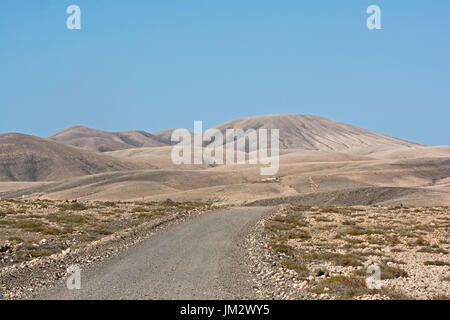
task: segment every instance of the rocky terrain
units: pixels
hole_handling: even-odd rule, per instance
[[[179,203],[169,200],[162,202],[94,202],[88,203],[74,202],[28,201],[5,200],[0,202],[0,299],[22,298],[30,296],[41,287],[49,288],[56,280],[67,277],[67,269],[72,263],[82,267],[98,262],[146,239],[159,229],[207,211],[221,204],[187,202]]]
[[[248,235],[245,244],[249,259],[247,263],[251,271],[249,285],[255,289],[256,298],[271,299],[448,299],[450,295],[450,243],[447,238],[450,232],[449,207],[362,206],[343,207],[327,206],[304,206],[292,203],[279,205],[276,212],[260,220]],[[227,205],[216,203],[163,201],[159,202],[108,202],[94,201],[90,202],[33,200],[2,200],[0,206],[0,297],[4,299],[27,298],[39,293],[41,288],[49,289],[56,281],[67,278],[67,268],[74,264],[84,267],[99,263],[150,237],[158,230],[215,208]],[[372,288],[367,282],[369,268],[375,265],[381,268],[380,287]]]
[[[292,114],[275,114],[232,120],[215,127],[224,133],[228,129],[280,129],[279,169],[274,176],[261,176],[262,164],[175,164],[171,157],[173,147],[170,137],[173,129],[150,133],[142,131],[107,132],[80,126],[72,127],[45,138],[13,133],[0,134],[0,294],[5,298],[25,297],[65,276],[67,267],[72,264],[86,265],[101,260],[149,237],[158,228],[222,204],[228,206],[245,206],[256,217],[265,214],[266,207],[279,207],[281,211],[276,215],[259,223],[247,241],[253,275],[260,298],[293,299],[394,299],[403,298],[424,299],[445,298],[449,296],[449,250],[450,146],[426,146],[317,116]],[[381,269],[382,288],[372,289],[367,287],[367,273],[375,264]],[[227,212],[236,219],[230,226],[239,231],[239,210]],[[213,262],[208,272],[215,279]],[[212,226],[220,229],[218,216]],[[160,256],[160,250],[150,247],[153,253]],[[187,227],[182,230],[187,234],[193,228]],[[245,151],[245,159],[252,155]]]
[[[247,239],[247,246],[250,257],[252,273],[260,298],[269,299],[441,299],[449,300],[450,295],[450,243],[448,239],[450,226],[449,207],[421,208],[368,206],[348,207],[311,207],[289,204],[280,206],[277,213],[261,221]],[[377,290],[365,281],[369,276],[367,269],[374,264],[381,268],[381,285]]]

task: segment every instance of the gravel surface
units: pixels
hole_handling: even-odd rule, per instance
[[[246,238],[250,267],[257,294],[256,298],[265,299],[324,300],[345,299],[431,299],[448,300],[450,296],[450,266],[448,232],[448,207],[418,208],[366,206],[354,207],[304,207],[292,205],[280,205],[275,213],[260,220]],[[380,289],[375,290],[367,287],[367,268],[373,265],[379,266],[381,271]]]
[[[235,299],[256,298],[246,262],[247,256],[244,240],[250,228],[262,217],[272,212],[271,208],[248,207],[224,209],[203,214],[163,230],[147,240],[118,254],[102,263],[95,264],[81,271],[81,290],[67,290],[64,278],[60,280],[57,286],[39,292],[34,298],[41,299]]]
[[[192,209],[178,208],[162,215],[151,216],[138,224],[105,236],[82,246],[69,244],[68,248],[64,250],[49,256],[40,257],[7,266],[0,269],[0,299],[21,299],[35,296],[43,289],[47,289],[54,285],[56,281],[68,278],[67,267],[75,265],[83,269],[96,264],[148,239],[153,235],[173,225],[202,214],[210,210],[227,207],[222,204],[215,204]],[[1,258],[8,260],[14,260],[20,252],[20,248],[7,244],[1,247]],[[45,246],[47,242],[64,240],[57,237],[52,239],[43,239],[35,245]],[[129,213],[122,213],[120,217],[114,221],[126,221],[134,217],[123,218]],[[30,232],[36,237],[44,235],[34,232]],[[71,235],[74,240],[78,239],[80,235]],[[136,213],[138,215],[150,213]],[[4,250],[5,246],[9,250]]]

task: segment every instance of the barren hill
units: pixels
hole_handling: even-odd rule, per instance
[[[279,129],[280,135],[280,148],[285,149],[319,150],[332,151],[342,151],[353,148],[378,145],[386,147],[397,147],[404,146],[409,147],[421,145],[416,143],[389,136],[363,129],[347,124],[317,116],[310,115],[288,114],[276,114],[272,115],[257,116],[229,121],[216,127],[223,132],[227,129]]]
[[[169,145],[176,144],[171,141],[171,136],[174,130],[177,130],[173,128],[170,129],[167,129],[156,132],[153,132],[152,135],[160,142],[164,144]]]
[[[22,134],[12,133],[0,135],[0,181],[43,181],[56,180],[67,178],[104,172],[133,169],[135,167],[115,158],[106,155],[93,153],[75,148],[37,137]]]
[[[260,176],[260,165],[175,165],[171,160],[172,148],[170,138],[173,128],[151,134],[139,131],[111,133],[80,127],[70,128],[51,137],[59,142],[68,143],[98,151],[103,146],[103,151],[113,149],[118,150],[104,153],[91,152],[45,139],[17,134],[0,135],[0,181],[6,181],[1,186],[0,198],[28,196],[54,199],[117,200],[162,200],[169,198],[176,200],[211,200],[235,203],[252,202],[258,200],[276,203],[285,199],[296,199],[299,203],[355,205],[360,204],[450,205],[450,146],[429,147],[320,117],[307,115],[268,115],[230,121],[217,127],[223,131],[227,129],[280,129],[280,167],[275,177]],[[20,182],[16,181],[41,181],[37,182]],[[145,147],[149,142],[153,147]]]
[[[48,139],[61,143],[85,149],[91,151],[97,151],[102,152],[120,150],[139,147],[153,147],[166,145],[166,143],[162,142],[156,137],[151,134],[144,131],[104,132],[106,131],[97,130],[81,126],[76,126],[64,130],[48,137]]]

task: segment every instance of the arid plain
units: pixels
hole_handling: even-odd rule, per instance
[[[140,265],[130,266],[130,258],[140,260],[142,256],[125,250],[131,245],[142,242],[152,250],[158,250],[153,243],[163,243],[165,252],[151,252],[159,257],[179,249],[178,238],[183,234],[194,252],[192,265],[205,260],[204,253],[210,250],[220,256],[210,261],[231,261],[224,274],[216,275],[217,265],[205,265],[201,272],[221,281],[213,285],[226,288],[205,296],[191,287],[198,271],[192,270],[192,279],[180,278],[181,291],[173,291],[173,296],[161,296],[154,292],[146,292],[145,298],[193,298],[360,299],[447,299],[450,294],[448,244],[450,193],[450,146],[426,146],[313,115],[267,115],[229,121],[216,127],[223,133],[228,129],[279,129],[280,137],[279,171],[273,176],[260,175],[260,165],[240,164],[222,164],[175,165],[171,158],[173,129],[150,133],[142,131],[106,132],[79,126],[66,129],[46,138],[14,133],[0,134],[0,277],[2,281],[0,292],[4,298],[21,298],[33,295],[50,298],[66,294],[63,287],[56,295],[39,293],[65,278],[66,268],[75,261],[83,267],[107,259],[110,252],[126,252],[113,260],[122,267],[136,268],[135,280],[139,282]],[[371,290],[364,282],[367,266],[373,262],[382,266],[383,290]],[[177,229],[145,242],[159,226],[190,218],[189,223],[180,223]],[[99,292],[94,287],[77,298],[117,298],[112,291]],[[146,289],[130,292],[130,297],[141,298]],[[92,271],[92,282],[103,278]],[[136,287],[121,279],[123,288]],[[166,271],[168,279],[177,279],[170,271]],[[232,259],[228,253],[230,248],[236,248]],[[194,249],[209,243],[202,251]],[[194,229],[198,231],[195,237],[189,236]],[[104,262],[106,273],[111,262]],[[238,278],[229,276],[230,272],[239,274]],[[121,275],[107,273],[113,279]],[[217,243],[210,241],[213,233]],[[205,282],[205,288],[213,284]]]
[[[261,176],[257,165],[174,165],[171,159],[172,143],[170,139],[171,129],[151,134],[141,131],[110,133],[82,127],[72,127],[46,138],[42,138],[12,133],[0,135],[0,198],[20,197],[62,200],[163,200],[169,198],[176,200],[211,200],[237,204],[266,199],[275,202],[284,197],[304,204],[325,205],[351,205],[396,204],[430,206],[437,205],[450,206],[450,146],[426,146],[384,135],[320,117],[304,115],[268,115],[230,121],[216,128],[223,131],[230,128],[241,129],[276,128],[280,130],[280,169],[275,176]]]

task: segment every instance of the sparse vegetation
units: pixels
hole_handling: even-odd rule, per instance
[[[207,209],[210,204],[201,202],[177,202],[169,200],[162,202],[143,202],[139,203],[125,202],[81,202],[30,200],[21,201],[17,200],[0,200],[0,227],[7,230],[0,232],[0,248],[4,249],[0,254],[0,267],[36,258],[43,257],[60,252],[68,247],[78,248],[82,247],[88,243],[122,230],[135,227],[141,224],[166,215],[178,215],[193,209]]]
[[[270,221],[265,225],[266,229],[272,232],[276,232],[281,231],[291,230],[293,227],[292,225],[284,223],[277,221]]]
[[[21,220],[14,224],[13,225],[14,228],[22,229],[26,229],[29,231],[40,231],[44,230],[46,224],[45,223],[41,221],[31,220]]]
[[[381,266],[381,280],[392,279],[398,278],[401,277],[405,278],[408,277],[408,273],[404,270],[398,267],[388,266],[384,265],[386,266]]]
[[[434,260],[432,261],[425,261],[424,264],[425,265],[444,266],[450,266],[450,263],[443,261],[438,260]]]
[[[339,276],[333,276],[324,280],[317,285],[310,289],[311,292],[318,294],[322,294],[326,293],[335,297],[340,300],[345,299],[349,299],[353,298],[367,294],[374,294],[375,292],[367,288],[364,279],[359,277]]]
[[[74,203],[63,204],[59,205],[60,210],[63,211],[83,211],[87,209],[87,206],[84,204],[80,202],[72,202]]]
[[[306,207],[290,205],[265,222],[265,237],[270,243],[269,247],[274,261],[288,269],[295,270],[302,276],[311,275],[323,277],[318,281],[308,282],[306,286],[310,292],[320,298],[347,299],[376,296],[382,299],[408,299],[416,297],[423,298],[427,291],[448,293],[448,286],[443,286],[442,282],[450,281],[449,275],[441,274],[447,270],[428,272],[434,266],[446,267],[450,265],[450,261],[447,257],[450,243],[442,230],[448,230],[450,226],[439,221],[446,218],[445,211],[420,208],[409,208],[398,206],[388,208],[379,206],[363,208],[323,207]],[[382,286],[380,290],[367,289],[364,279],[368,277],[367,267],[374,264],[380,266]],[[407,294],[391,288],[385,284],[395,283],[397,287],[404,286]],[[418,272],[425,274],[419,278],[427,279],[426,285],[416,282]],[[328,269],[330,274],[319,271]],[[409,279],[405,283],[402,279]]]
[[[428,253],[444,254],[448,254],[448,251],[440,248],[424,247],[423,247],[418,250],[417,251],[417,252]]]
[[[290,231],[287,233],[287,237],[290,239],[299,239],[304,240],[312,238],[308,231],[302,230],[293,230],[295,231]]]
[[[68,225],[79,224],[83,224],[87,222],[88,220],[89,219],[84,216],[75,214],[52,214],[47,217],[48,221],[56,222],[60,224]]]
[[[281,253],[287,255],[291,255],[295,252],[294,251],[292,247],[285,244],[279,243],[272,243],[270,246],[272,250],[273,250],[278,253]]]
[[[135,213],[146,212],[147,212],[150,210],[145,207],[143,207],[139,206],[139,207],[132,208],[131,211]]]
[[[287,261],[282,261],[280,264],[285,267],[289,269],[293,270],[297,272],[297,274],[304,276],[307,276],[309,272],[308,271],[307,267],[302,263],[296,260],[285,260]]]
[[[446,300],[446,301],[450,300],[450,296],[444,295],[437,295],[433,297],[432,300]]]
[[[17,243],[20,243],[24,241],[22,238],[18,237],[9,237],[8,240],[9,241]]]
[[[342,254],[330,252],[315,252],[317,253],[307,254],[301,255],[302,259],[306,260],[315,261],[325,261],[330,262],[336,265],[343,266],[362,266],[362,261],[361,257],[354,254]]]

